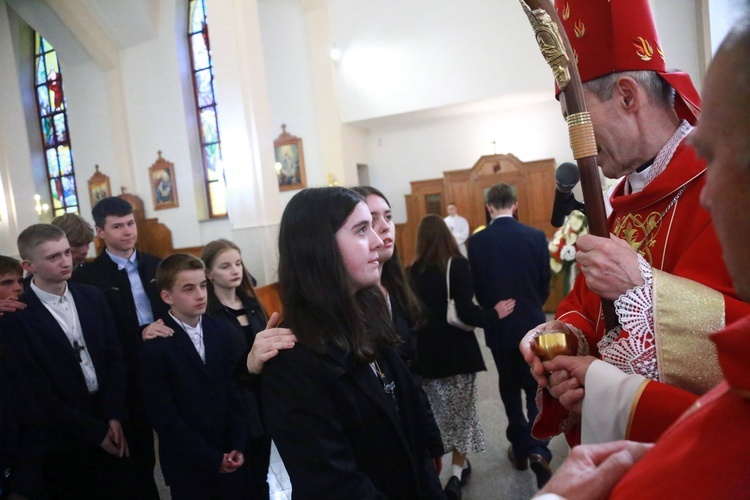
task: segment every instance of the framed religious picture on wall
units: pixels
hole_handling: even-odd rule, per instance
[[[155,210],[159,210],[178,207],[178,197],[175,178],[174,165],[163,158],[160,151],[158,151],[158,158],[154,164],[149,169],[149,177],[152,193],[152,197]]]
[[[109,177],[99,171],[99,166],[98,163],[95,167],[95,172],[88,181],[89,194],[92,207],[99,201],[104,198],[111,196],[111,189]]]
[[[304,159],[302,143],[301,139],[290,134],[286,130],[286,125],[282,124],[282,133],[274,140],[275,162],[275,167],[280,191],[302,189],[306,187],[306,181]]]

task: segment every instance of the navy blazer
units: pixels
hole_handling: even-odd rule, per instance
[[[430,450],[429,417],[414,379],[395,351],[390,351],[380,357],[379,362],[390,381],[394,381],[399,410],[397,414],[393,401],[368,364],[358,363],[340,349],[330,346],[327,354],[319,354],[298,342],[294,348],[282,351],[266,363],[261,379],[265,422],[289,473],[295,499],[349,499],[398,498],[411,499],[444,498],[430,454],[442,455],[443,450]]]
[[[109,419],[124,421],[125,416],[126,370],[116,332],[115,323],[102,291],[94,287],[72,283],[67,283],[76,306],[87,349],[95,368],[99,389],[94,397],[89,394],[76,354],[67,337],[55,319],[32,290],[25,291],[20,298],[28,307],[7,316],[5,336],[7,349],[20,358],[17,365],[24,367],[22,375],[30,378],[29,383],[33,385],[39,406],[49,426],[50,452],[67,451],[84,443],[98,447],[107,434]]]
[[[33,394],[27,385],[27,378],[19,375],[23,375],[23,366],[16,366],[19,360],[6,350],[3,334],[4,326],[4,318],[0,317],[0,485],[4,494],[17,493],[27,498],[44,498],[44,485],[41,469],[45,431]]]
[[[548,244],[545,234],[541,231],[520,223],[512,217],[501,217],[493,220],[490,226],[469,238],[468,251],[473,278],[475,295],[480,305],[485,309],[491,309],[498,301],[510,298],[516,299],[516,306],[511,314],[494,325],[484,329],[488,348],[517,348],[521,339],[529,330],[546,321],[542,307],[549,294],[550,272]]]
[[[203,337],[206,360],[204,364],[186,331],[168,315],[162,320],[175,331],[171,337],[158,337],[141,344],[141,366],[142,388],[147,414],[153,428],[158,435],[160,462],[167,484],[197,475],[218,474],[224,454],[234,450],[244,451],[249,435],[245,404],[241,390],[232,380],[236,355],[232,350],[231,340],[223,324],[208,316],[202,318]]]

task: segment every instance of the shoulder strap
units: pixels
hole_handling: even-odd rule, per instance
[[[450,257],[447,264],[446,269],[446,276],[447,296],[447,297],[449,301],[451,297],[450,294],[450,269],[452,258],[453,257]]]

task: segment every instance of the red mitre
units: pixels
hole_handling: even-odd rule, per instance
[[[675,109],[679,117],[694,125],[702,102],[688,74],[681,72],[667,72],[665,59],[656,30],[648,0],[555,0],[555,6],[570,41],[583,83],[614,72],[648,70],[655,71],[675,89]],[[560,93],[557,87],[556,95]]]

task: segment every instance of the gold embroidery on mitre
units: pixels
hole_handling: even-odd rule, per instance
[[[585,26],[581,19],[580,18],[575,22],[574,27],[574,33],[577,38],[582,38],[585,34]]]
[[[562,15],[562,19],[566,21],[569,19],[570,15],[570,6],[568,2],[566,2],[565,6],[563,9]]]
[[[653,212],[645,216],[638,214],[628,214],[624,216],[616,218],[613,227],[613,233],[620,238],[625,240],[633,249],[637,251],[651,264],[653,263],[651,251],[652,247],[656,244],[656,237],[659,232],[659,227],[660,212]],[[645,235],[646,241],[643,240]]]
[[[647,40],[642,37],[638,37],[633,39],[633,44],[636,49],[636,55],[644,61],[650,61],[653,56],[653,49],[651,45]]]
[[[657,44],[657,52],[663,61],[666,61],[664,53],[661,47]]]

